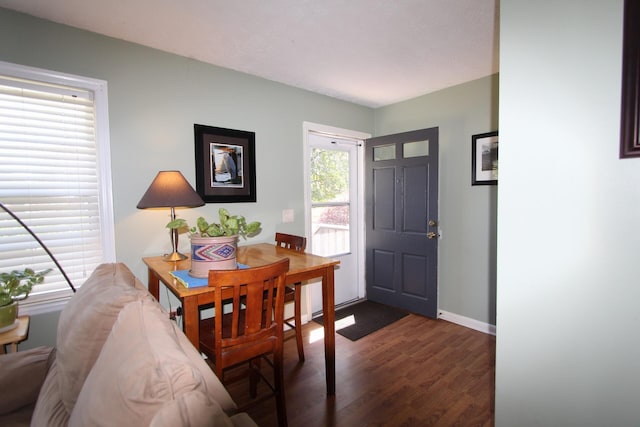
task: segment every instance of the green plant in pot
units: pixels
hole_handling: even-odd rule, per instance
[[[35,272],[33,269],[27,268],[21,271],[15,270],[9,273],[6,272],[0,273],[0,330],[10,328],[14,325],[17,315],[17,301],[26,299],[31,291],[34,285],[42,283],[45,275],[49,273],[51,269]]]
[[[239,236],[243,238],[252,237],[260,232],[261,223],[256,221],[248,222],[242,215],[231,215],[225,208],[219,208],[219,222],[210,223],[202,217],[198,218],[196,227],[192,227],[188,230],[191,234],[191,268],[189,272],[191,276],[203,278],[208,277],[208,270],[228,270],[237,268],[236,254],[237,250],[237,244]],[[167,228],[174,229],[181,229],[189,227],[185,219],[177,219],[167,223]]]

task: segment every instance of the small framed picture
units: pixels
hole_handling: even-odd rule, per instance
[[[229,129],[195,124],[194,129],[195,138],[196,190],[205,202],[211,203],[256,202],[255,144],[255,132]]]
[[[472,136],[472,185],[497,185],[498,181],[498,131],[485,133]]]

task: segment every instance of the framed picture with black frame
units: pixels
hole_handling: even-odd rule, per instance
[[[622,73],[621,120],[620,143],[620,158],[640,158],[640,69],[638,65],[640,61],[640,24],[640,2],[633,0],[625,0],[624,5]]]
[[[196,190],[206,203],[256,202],[255,140],[254,132],[194,124],[195,146]]]
[[[491,132],[472,135],[472,185],[497,185],[498,181],[498,130]]]

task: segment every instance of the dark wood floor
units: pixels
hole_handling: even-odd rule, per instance
[[[495,337],[444,321],[410,315],[385,328],[354,342],[336,335],[336,395],[330,398],[326,395],[323,339],[309,343],[309,339],[323,330],[314,321],[304,326],[306,362],[299,364],[294,339],[289,339],[285,344],[285,373],[288,422],[290,427],[355,426],[493,426],[494,394]],[[265,427],[277,425],[273,398],[247,411],[259,425]],[[247,385],[233,384],[228,387],[235,401],[242,405],[248,397]]]

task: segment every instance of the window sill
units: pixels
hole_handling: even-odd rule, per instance
[[[19,311],[20,315],[36,315],[59,311],[63,311],[62,310],[73,295],[72,290],[65,290],[44,294],[39,294],[31,295],[23,301],[19,302]]]

